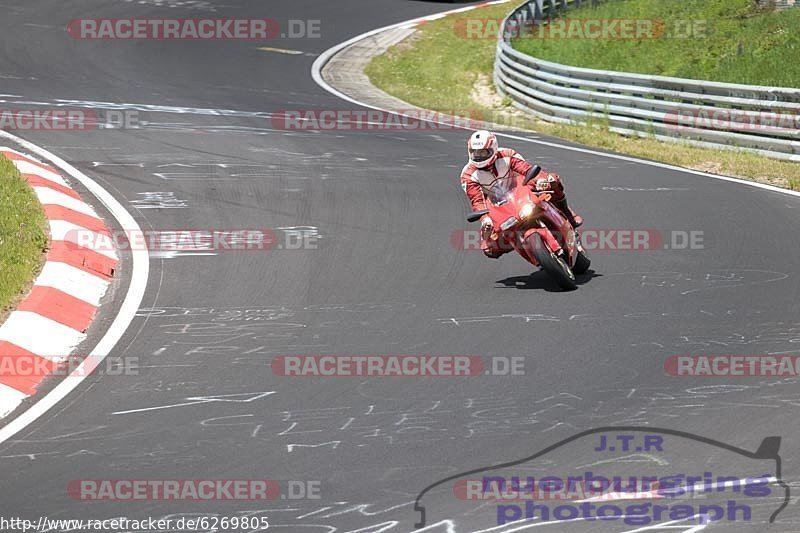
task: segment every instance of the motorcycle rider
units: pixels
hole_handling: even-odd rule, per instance
[[[467,143],[469,161],[462,170],[460,178],[462,187],[470,201],[473,211],[483,210],[487,208],[485,192],[495,179],[506,177],[510,171],[524,177],[533,166],[514,150],[509,148],[499,148],[497,139],[494,133],[484,130],[473,132]],[[554,173],[542,171],[531,186],[538,192],[547,192],[551,194],[551,203],[561,211],[575,228],[583,224],[583,219],[569,208],[563,186],[559,176]],[[509,246],[504,247],[496,240],[491,240],[492,224],[489,215],[484,215],[481,220],[481,249],[487,257],[496,258],[511,250]]]

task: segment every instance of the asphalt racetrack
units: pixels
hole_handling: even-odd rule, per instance
[[[311,78],[311,64],[321,52],[360,33],[448,8],[437,2],[389,0],[203,1],[5,0],[0,8],[0,107],[20,109],[69,108],[135,112],[139,128],[15,132],[76,166],[111,192],[146,230],[271,228],[279,245],[268,251],[153,254],[142,308],[111,355],[136,361],[137,372],[94,374],[59,404],[0,446],[0,516],[57,519],[268,517],[270,531],[306,533],[528,531],[800,531],[800,518],[793,493],[800,469],[800,399],[796,377],[671,377],[663,367],[672,354],[800,354],[800,197],[655,166],[521,141],[502,141],[565,179],[571,203],[593,230],[645,230],[663,239],[649,249],[619,250],[609,240],[590,251],[593,266],[576,291],[565,292],[513,254],[494,261],[454,245],[453,235],[469,228],[458,174],[465,161],[465,130],[285,130],[272,118],[284,110],[350,110],[355,106],[324,91]],[[648,524],[576,519],[524,522],[527,502],[478,501],[458,496],[458,479],[481,479],[483,468],[515,462],[496,471],[518,476],[680,473],[684,475],[775,478],[769,494],[711,493],[676,502],[692,506],[691,521],[665,513]],[[64,29],[73,18],[263,18],[320,21],[320,37],[255,41],[95,41],[74,39]],[[304,354],[480,355],[488,371],[471,377],[283,377],[272,370],[274,356]],[[82,480],[241,480],[276,479],[283,495],[270,500],[216,499],[209,501],[164,499],[82,500],[71,490]],[[718,501],[750,506],[751,518],[701,523],[695,510]],[[130,253],[124,253],[120,279],[85,347],[89,349],[111,319],[130,277]],[[635,448],[603,451],[600,436],[635,435]],[[611,426],[629,427],[590,434],[532,456],[581,432]],[[755,454],[765,437],[781,436],[779,464],[775,439]],[[502,372],[505,361],[523,361],[514,374]],[[695,246],[682,246],[685,235],[695,235]],[[634,503],[665,503],[646,497]]]

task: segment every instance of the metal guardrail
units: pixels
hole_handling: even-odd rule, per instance
[[[800,6],[800,0],[757,0],[760,7],[771,7],[775,9],[787,9],[793,7]]]
[[[521,29],[533,27],[571,7],[589,3],[596,4],[599,0],[532,0],[516,8],[502,23],[494,69],[494,83],[500,93],[510,98],[515,106],[544,120],[561,123],[578,123],[601,122],[612,131],[627,135],[647,136],[662,140],[686,142],[691,144],[716,148],[747,149],[769,157],[800,161],[800,89],[732,84],[573,67],[542,60],[516,51],[511,44],[512,36],[521,33]]]

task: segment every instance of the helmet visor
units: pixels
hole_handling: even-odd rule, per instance
[[[494,149],[490,148],[485,148],[483,149],[471,150],[471,157],[473,161],[477,162],[481,162],[485,161],[490,158],[494,155]]]

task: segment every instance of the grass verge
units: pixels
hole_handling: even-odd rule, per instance
[[[34,193],[12,163],[4,157],[0,156],[0,321],[4,320],[7,314],[25,292],[41,267],[48,240],[45,228],[46,220],[40,204]]]
[[[508,100],[496,96],[490,83],[495,55],[495,41],[491,39],[466,39],[460,30],[465,24],[458,19],[480,18],[497,19],[504,17],[513,7],[511,3],[453,15],[425,24],[410,38],[389,49],[385,54],[375,57],[367,67],[366,73],[374,85],[407,102],[428,109],[446,112],[461,110],[470,116],[480,115],[492,122],[529,129],[589,146],[712,173],[734,176],[800,191],[800,164],[757,156],[749,152],[697,148],[683,143],[668,143],[649,138],[625,137],[612,132],[601,122],[590,124],[558,125],[536,120],[514,109]]]
[[[514,42],[515,48],[530,55],[560,63],[583,67],[745,84],[791,87],[800,87],[800,62],[793,60],[800,52],[800,9],[772,10],[760,8],[754,0],[612,0],[594,7],[588,6],[569,11],[555,28],[563,29],[565,35],[582,35],[582,28],[589,28],[581,20],[631,19],[649,26],[642,29],[642,39],[624,38],[591,39],[569,38],[539,38],[537,33],[532,32]],[[604,32],[609,35],[620,36],[614,29]]]

